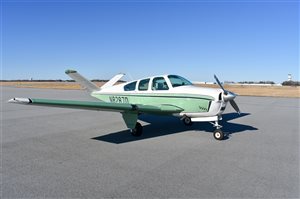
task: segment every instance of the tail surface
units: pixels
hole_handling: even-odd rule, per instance
[[[99,91],[100,89],[99,87],[81,75],[76,71],[74,70],[67,70],[64,72],[74,80],[79,83],[82,87],[90,92]]]
[[[116,75],[102,86],[101,89],[106,88],[108,88],[112,86],[120,80],[125,74],[121,73]]]

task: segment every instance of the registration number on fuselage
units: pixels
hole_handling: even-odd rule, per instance
[[[128,98],[123,96],[110,96],[109,98],[110,102],[115,103],[124,103],[128,104],[129,102]]]

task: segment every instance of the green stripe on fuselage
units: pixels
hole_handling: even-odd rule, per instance
[[[144,93],[138,94],[129,93],[124,94],[116,93],[107,93],[103,94],[99,93],[93,93],[92,96],[103,101],[108,102],[118,103],[141,104],[146,105],[159,106],[165,104],[173,105],[184,109],[183,113],[184,112],[208,112],[210,103],[214,98],[210,96],[197,95],[189,94],[166,94],[168,93],[155,94],[151,93],[151,94]]]

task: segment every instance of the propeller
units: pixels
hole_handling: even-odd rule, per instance
[[[224,101],[227,102],[229,101],[231,105],[238,114],[240,114],[240,110],[238,106],[234,100],[234,99],[237,95],[235,93],[225,90],[221,83],[215,74],[214,77],[216,81],[220,87],[223,91],[224,95],[223,96]]]
[[[238,106],[234,100],[230,100],[229,103],[230,101],[231,106],[235,109],[238,114],[240,114],[240,110]]]

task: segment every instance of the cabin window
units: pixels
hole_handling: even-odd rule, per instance
[[[153,80],[152,86],[152,90],[168,90],[169,88],[167,84],[167,83],[163,77],[155,77]]]
[[[138,83],[136,81],[125,85],[124,87],[124,91],[134,91],[136,87],[136,83]]]
[[[143,91],[148,90],[148,87],[150,79],[143,79],[145,80],[140,80],[138,87],[138,90]]]
[[[173,87],[183,86],[188,85],[192,85],[192,83],[184,78],[176,75],[169,75],[168,77]]]

